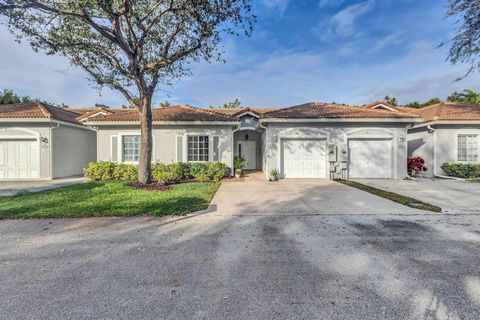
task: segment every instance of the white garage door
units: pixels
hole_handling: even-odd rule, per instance
[[[392,140],[380,139],[360,139],[358,140],[349,140],[349,178],[393,178],[392,159]]]
[[[285,178],[326,178],[326,144],[325,140],[283,140],[283,172]]]
[[[0,180],[30,179],[39,177],[39,148],[37,140],[0,140]]]

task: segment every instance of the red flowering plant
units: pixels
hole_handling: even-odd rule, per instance
[[[407,160],[407,166],[408,174],[411,176],[417,176],[421,174],[423,172],[427,171],[428,169],[425,165],[425,160],[421,157],[412,157]]]

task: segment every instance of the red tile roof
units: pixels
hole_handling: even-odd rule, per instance
[[[440,120],[447,121],[480,121],[480,105],[445,102],[437,104],[415,110],[415,114],[419,114],[425,122]]]
[[[67,122],[78,124],[82,124],[76,120],[78,114],[67,109],[55,107],[44,103],[34,102],[30,103],[10,104],[0,105],[0,119],[3,118],[14,119],[12,118],[23,119],[52,119]]]
[[[263,116],[266,118],[297,119],[314,119],[327,118],[336,119],[349,118],[356,119],[361,118],[370,119],[397,119],[418,118],[418,115],[393,111],[371,109],[345,105],[341,105],[322,103],[308,103],[300,105],[268,112]]]
[[[250,111],[259,115],[262,115],[268,112],[276,110],[279,110],[279,108],[209,108],[206,110],[212,110],[212,111],[232,116],[234,115],[238,115],[245,112]]]
[[[210,109],[195,108],[187,105],[181,105],[177,106],[173,106],[162,108],[152,108],[152,115],[153,121],[184,121],[188,122],[201,121],[218,121],[223,122],[225,121],[230,122],[239,121],[235,117],[217,112]],[[114,114],[101,115],[88,119],[87,122],[97,122],[126,121],[124,122],[133,121],[139,121],[139,111],[132,109],[123,109],[125,112],[118,112]]]

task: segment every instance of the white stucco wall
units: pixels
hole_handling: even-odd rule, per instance
[[[475,134],[480,135],[480,124],[441,124],[432,126],[436,131],[429,133],[427,127],[413,128],[408,131],[408,151],[409,156],[419,156],[425,159],[428,170],[426,175],[431,177],[435,173],[441,175],[445,174],[441,168],[442,164],[446,162],[457,162],[457,134]]]
[[[155,162],[169,163],[176,162],[176,142],[177,136],[183,136],[183,146],[186,151],[186,137],[189,135],[198,135],[219,136],[219,160],[231,168],[233,167],[233,125],[192,125],[188,126],[182,125],[153,125],[153,155],[152,160]],[[112,136],[118,136],[122,134],[139,134],[140,130],[138,125],[129,125],[111,126],[105,125],[103,126],[98,126],[97,137],[97,161],[111,161]],[[186,161],[185,154],[182,161]],[[213,143],[212,139],[209,140]]]
[[[83,169],[87,163],[96,161],[96,131],[61,124],[59,127],[52,128],[51,139],[53,148],[52,151],[52,178],[56,178],[80,175],[83,175]]]
[[[4,122],[6,123],[0,123],[0,137],[5,137],[26,136],[38,139],[39,147],[39,179],[51,179],[51,150],[52,146],[51,143],[50,126],[53,124],[47,123],[32,123],[26,122],[10,123]],[[39,138],[43,138],[45,142],[41,143]]]
[[[282,174],[281,159],[280,141],[282,137],[295,138],[322,138],[326,139],[327,144],[336,144],[339,150],[348,148],[348,138],[384,138],[391,139],[393,148],[392,166],[393,178],[397,179],[401,179],[406,176],[407,160],[407,132],[406,123],[310,123],[267,123],[268,128],[266,132],[264,158],[265,156],[265,172],[275,168]]]

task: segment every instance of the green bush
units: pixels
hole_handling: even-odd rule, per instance
[[[195,179],[204,180],[209,180],[208,169],[208,165],[207,163],[199,162],[192,162],[194,163],[189,163],[190,169],[190,174],[191,178]]]
[[[174,163],[168,164],[160,163],[156,163],[152,165],[152,175],[153,179],[157,180],[162,180],[177,181],[182,180],[189,179],[189,173],[188,164],[184,163]]]
[[[209,180],[211,180],[217,182],[224,178],[224,177],[228,175],[228,168],[224,163],[220,162],[209,162],[208,165],[207,175]]]
[[[138,167],[134,165],[130,164],[116,164],[112,174],[113,180],[128,181],[133,181],[137,180],[138,176]]]
[[[91,162],[93,163],[88,163],[84,169],[84,174],[88,179],[96,181],[103,180],[113,180],[113,173],[115,169],[116,165],[116,163],[110,162]]]
[[[269,181],[278,181],[279,179],[279,171],[276,169],[271,169],[269,172],[269,173],[268,177]]]
[[[454,163],[444,163],[440,168],[449,176],[470,179],[480,178],[480,164],[476,164]]]
[[[152,163],[152,178],[157,181],[161,180],[176,181],[187,180],[191,179],[219,181],[229,174],[229,169],[224,163],[218,162],[202,163],[204,162],[182,163],[170,163],[172,164],[156,163]],[[135,181],[138,176],[138,166],[130,164],[117,163],[111,162],[93,162],[88,164],[84,169],[84,174],[88,179],[98,181],[105,180]]]

